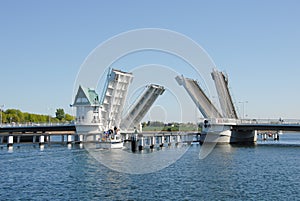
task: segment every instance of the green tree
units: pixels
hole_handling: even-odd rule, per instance
[[[142,126],[144,129],[147,125],[147,123],[146,122],[142,122]]]
[[[58,110],[57,108],[55,115],[56,113],[56,118],[61,121],[62,120],[65,118],[65,114],[64,109],[59,108]]]
[[[7,114],[6,120],[7,118],[7,122],[23,122],[24,120],[23,114],[20,110],[14,109],[8,109],[4,112]]]
[[[2,116],[2,123],[6,123],[6,113],[2,111],[1,110]],[[1,121],[0,123],[1,125]]]
[[[69,114],[65,114],[65,120],[69,122],[73,121],[75,118],[75,117]]]

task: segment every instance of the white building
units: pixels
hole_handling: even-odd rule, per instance
[[[90,88],[85,88],[81,86],[80,85],[77,93],[78,94],[76,94],[73,106],[76,107],[76,129],[78,134],[88,134],[99,133],[103,131],[103,126],[100,120],[101,118],[100,106],[99,97],[95,90]]]

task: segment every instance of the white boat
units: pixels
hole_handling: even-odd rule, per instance
[[[109,136],[102,136],[104,137],[100,138],[99,143],[99,148],[108,149],[119,149],[123,148],[124,145],[122,144],[124,143],[121,137],[121,135],[113,135]]]

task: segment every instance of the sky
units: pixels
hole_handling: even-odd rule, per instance
[[[300,94],[297,90],[300,86],[300,11],[300,2],[296,0],[256,0],[246,1],[232,0],[223,1],[219,0],[206,1],[196,0],[184,1],[170,0],[160,1],[156,0],[150,1],[91,1],[55,1],[32,1],[0,0],[0,105],[4,105],[4,109],[15,108],[28,112],[54,115],[56,108],[61,108],[70,113],[74,112],[69,106],[73,101],[74,84],[81,66],[89,54],[100,44],[114,36],[132,30],[146,28],[168,29],[185,35],[200,45],[209,55],[218,69],[228,74],[230,89],[238,110],[241,116],[244,104],[244,115],[248,118],[300,119]],[[179,69],[183,62],[174,57],[170,59],[168,55],[144,52],[123,59],[114,64],[116,68],[127,66],[135,67],[154,63]],[[168,98],[176,96],[170,91],[157,100],[157,104],[146,118],[168,121],[178,120],[162,105],[168,105]],[[184,116],[183,121],[190,121],[200,114],[194,114],[189,116]],[[195,106],[190,102],[189,107],[191,111],[195,110]],[[155,110],[159,111],[162,115],[155,116]]]

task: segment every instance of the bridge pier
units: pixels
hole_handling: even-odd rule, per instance
[[[267,134],[265,132],[263,135],[263,140],[267,140]]]
[[[172,140],[172,134],[170,134],[167,139],[168,145],[169,146],[171,146]]]
[[[243,130],[241,131],[232,131],[231,134],[229,143],[255,143],[257,140],[257,130]]]
[[[51,138],[48,134],[45,139],[46,139],[46,141],[48,144],[49,146],[51,142]]]
[[[11,134],[9,137],[8,135],[7,146],[8,148],[12,147],[11,148],[13,147],[14,138]]]
[[[278,132],[279,131],[275,132],[273,136],[275,141],[278,140],[279,140],[279,136]]]
[[[131,151],[134,152],[137,150],[137,142],[138,144],[137,134],[133,134],[131,137]]]
[[[179,146],[178,145],[180,141],[180,135],[176,135],[175,138],[175,146]]]
[[[139,139],[139,148],[138,146],[139,150],[140,151],[144,149],[144,143],[145,145],[144,140],[145,140],[143,136],[140,136]]]
[[[74,135],[74,143],[79,145],[79,148],[83,148],[84,136],[83,134],[78,134]]]
[[[20,144],[21,138],[21,136],[17,136],[17,144]]]
[[[67,135],[67,144],[72,144],[73,140],[73,139],[72,135]]]
[[[39,138],[39,146],[40,146],[44,145],[45,141],[45,136],[43,135],[42,134]]]
[[[72,135],[67,135],[67,142],[68,148],[71,148],[72,146],[73,139]]]
[[[33,138],[32,141],[34,145],[36,142],[36,135],[33,135]]]
[[[161,140],[160,147],[163,147],[164,146],[165,138],[164,136],[161,136]]]
[[[153,149],[154,148],[156,139],[155,136],[151,136],[153,137],[150,137],[150,149]]]

